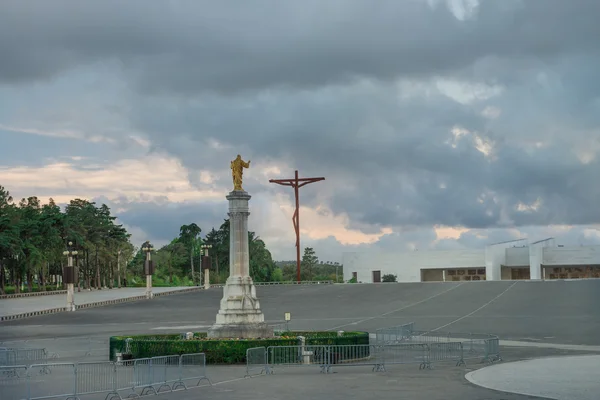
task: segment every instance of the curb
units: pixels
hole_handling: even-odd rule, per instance
[[[8,299],[26,297],[38,296],[53,295],[62,294],[66,294],[67,290],[55,290],[55,291],[33,292],[15,294],[5,295],[0,295],[0,299]]]
[[[26,318],[31,317],[48,314],[51,314],[68,311],[66,307],[57,308],[38,311],[34,311],[26,313],[12,315],[4,316],[0,316],[0,321],[7,321]]]
[[[137,301],[146,300],[146,295],[136,296],[110,300],[101,301],[76,305],[76,309],[86,309],[104,306]],[[43,315],[67,312],[67,308],[65,307],[36,311],[26,313],[4,316],[0,316],[0,322],[21,319]],[[178,290],[163,292],[154,294],[153,297],[159,297],[186,293],[203,290],[203,287],[193,287],[193,288]]]

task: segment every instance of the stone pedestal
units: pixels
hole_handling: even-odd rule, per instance
[[[266,324],[256,294],[256,289],[249,274],[248,217],[250,213],[248,203],[251,197],[246,191],[232,191],[227,197],[229,204],[230,230],[230,273],[223,290],[223,296],[220,303],[220,309],[216,317],[216,323],[208,330],[208,337],[217,338],[261,338],[273,336],[273,329]]]

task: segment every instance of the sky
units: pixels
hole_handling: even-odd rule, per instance
[[[244,188],[251,194],[249,227],[264,240],[276,260],[294,260],[293,189],[268,183],[269,179],[291,178],[297,169],[301,177],[326,177],[300,189],[301,246],[312,246],[321,260],[340,261],[345,251],[398,251],[483,248],[486,244],[520,238],[536,240],[554,236],[561,245],[600,245],[600,47],[599,0],[385,0],[221,1],[121,1],[5,0],[0,5],[0,182],[16,199],[33,195],[63,204],[76,197],[107,204],[132,235],[134,245],[150,239],[157,247],[177,236],[181,225],[196,222],[205,234],[228,218],[226,195],[233,187],[229,163],[239,154],[252,165],[244,174]]]

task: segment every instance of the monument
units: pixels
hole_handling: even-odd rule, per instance
[[[249,201],[251,197],[242,187],[243,168],[250,168],[250,161],[246,162],[238,154],[236,159],[232,161],[230,166],[232,173],[234,188],[226,197],[229,202],[230,234],[230,248],[229,252],[230,274],[223,289],[223,296],[220,303],[220,308],[216,316],[216,322],[208,331],[208,338],[264,338],[273,336],[273,329],[265,323],[252,279],[249,275],[249,255],[248,232]]]

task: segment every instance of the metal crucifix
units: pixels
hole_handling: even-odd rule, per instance
[[[298,169],[295,172],[295,178],[291,179],[272,179],[268,182],[279,184],[285,186],[290,186],[294,188],[295,200],[295,211],[292,218],[296,235],[297,271],[297,281],[301,282],[300,273],[300,266],[301,262],[300,251],[300,239],[299,216],[299,188],[308,184],[326,179],[324,177],[312,178],[298,178]]]

